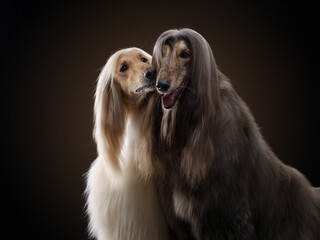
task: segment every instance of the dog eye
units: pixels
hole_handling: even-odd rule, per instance
[[[180,57],[183,58],[189,58],[190,57],[190,53],[186,52],[188,51],[183,51],[182,53],[181,51]]]
[[[129,67],[125,64],[123,64],[120,69],[120,72],[123,72],[127,70],[128,68]]]
[[[146,58],[142,57],[141,60],[143,62],[147,62],[148,60]]]

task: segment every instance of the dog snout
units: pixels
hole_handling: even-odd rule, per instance
[[[170,87],[170,82],[168,80],[164,79],[160,79],[157,84],[156,86],[158,90],[162,92],[166,92]]]
[[[149,68],[148,67],[144,73],[144,76],[147,80],[152,81],[154,81],[156,78],[156,70],[152,67]]]

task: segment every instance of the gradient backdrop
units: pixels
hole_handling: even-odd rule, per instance
[[[87,239],[83,191],[85,187],[83,176],[96,156],[95,144],[92,138],[94,90],[99,71],[113,51],[126,47],[137,46],[151,53],[157,37],[164,31],[171,28],[190,27],[202,34],[212,47],[217,62],[222,71],[229,77],[238,93],[249,105],[264,136],[276,154],[282,161],[299,169],[315,186],[320,186],[319,165],[319,92],[317,88],[318,81],[319,47],[315,35],[319,29],[315,7],[304,1],[304,5],[274,1],[213,1],[209,4],[199,1],[166,1],[146,2],[137,0],[132,2],[118,1],[107,1],[103,3],[53,2],[11,1],[1,6],[1,33],[2,49],[1,60],[3,69],[2,90],[2,121],[4,144],[2,144],[4,151],[1,167],[4,200],[8,202],[2,205],[6,230],[11,232],[9,239],[15,239],[21,233],[25,239]]]

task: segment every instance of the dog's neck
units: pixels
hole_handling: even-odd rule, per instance
[[[133,164],[140,174],[139,179],[148,179],[151,175],[152,170],[151,163],[151,145],[150,141],[151,127],[151,118],[152,120],[151,111],[153,102],[152,98],[150,99],[142,98],[134,103],[130,103],[126,102],[125,105],[126,130],[125,130],[123,150],[125,161],[128,161],[128,164]]]

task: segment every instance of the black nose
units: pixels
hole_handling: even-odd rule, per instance
[[[147,69],[146,70],[144,74],[144,76],[147,80],[154,81],[156,78],[156,70],[152,67],[151,67]]]
[[[160,79],[157,84],[156,87],[157,87],[159,91],[166,92],[170,87],[170,82],[168,80],[164,79]]]

